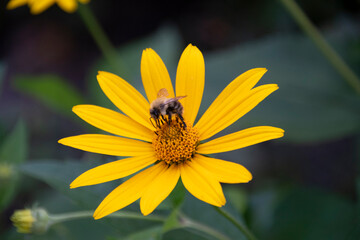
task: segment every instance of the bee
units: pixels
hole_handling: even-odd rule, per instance
[[[168,116],[167,121],[170,126],[170,124],[172,119],[172,115],[175,113],[182,122],[184,129],[187,127],[184,121],[184,119],[182,115],[183,113],[183,107],[179,100],[186,97],[187,96],[180,96],[172,98],[168,98],[169,94],[167,90],[165,88],[161,88],[157,94],[157,99],[154,100],[150,105],[150,120],[152,123],[154,125],[151,119],[154,119],[155,123],[157,127],[160,127],[162,120],[166,122],[166,120],[165,116]]]

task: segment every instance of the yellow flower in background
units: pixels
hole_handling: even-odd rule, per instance
[[[99,72],[97,77],[100,87],[107,96],[124,114],[94,105],[78,105],[72,109],[78,116],[90,124],[114,135],[94,134],[85,134],[61,139],[58,143],[86,151],[115,156],[123,156],[127,158],[104,164],[89,170],[74,180],[69,187],[73,188],[102,183],[121,178],[137,173],[115,189],[103,200],[94,213],[94,218],[98,219],[125,207],[139,199],[141,212],[145,215],[150,214],[172,191],[180,178],[188,191],[197,198],[212,205],[222,207],[226,201],[220,183],[243,183],[252,180],[252,175],[248,170],[239,164],[209,157],[204,155],[230,151],[273,139],[282,137],[284,133],[283,129],[267,126],[253,127],[205,142],[204,141],[210,138],[235,122],[278,88],[277,84],[270,84],[254,87],[267,70],[263,68],[252,69],[239,76],[224,89],[194,126],[194,124],[203,94],[205,79],[205,67],[202,53],[194,46],[190,44],[184,51],[180,59],[177,70],[175,93],[167,69],[159,56],[151,49],[143,50],[141,62],[141,74],[147,100],[133,87],[119,76],[106,72]]]
[[[59,7],[63,9],[65,12],[72,13],[76,11],[78,6],[78,2],[85,4],[89,2],[91,0],[10,0],[7,5],[7,10],[11,10],[16,8],[27,4],[29,7],[32,14],[40,14],[51,6],[56,3]]]
[[[45,233],[49,226],[49,216],[45,209],[39,208],[34,208],[32,209],[26,209],[16,210],[10,218],[19,233],[23,233],[30,234],[28,233],[40,234]]]

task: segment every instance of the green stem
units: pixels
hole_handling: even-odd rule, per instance
[[[50,220],[52,224],[77,219],[88,218],[92,218],[93,216],[93,211],[81,211],[77,212],[74,212],[59,214],[54,215],[50,215]],[[134,219],[150,221],[164,222],[166,219],[162,217],[158,216],[145,216],[135,213],[123,211],[121,212],[114,213],[108,216],[108,217],[117,218],[121,218]]]
[[[180,223],[182,227],[184,227],[191,228],[196,230],[207,234],[212,236],[217,239],[222,240],[230,240],[228,237],[217,231],[213,228],[209,227],[205,225],[195,221],[187,217],[183,214],[179,214],[180,219]]]
[[[310,38],[333,66],[348,84],[355,90],[357,94],[360,94],[360,80],[356,75],[344,61],[331,46],[325,39],[297,4],[294,0],[280,0],[282,3],[290,13],[294,19],[297,23]]]
[[[123,66],[120,61],[117,57],[116,55],[116,51],[114,47],[108,38],[95,16],[88,5],[84,4],[80,4],[78,11],[82,19],[88,30],[92,36],[95,42],[98,46],[102,53],[105,59],[106,59],[113,69],[113,70],[117,70]],[[121,72],[121,69],[118,71]]]
[[[222,209],[214,206],[215,210],[218,212],[228,220],[234,225],[250,240],[256,240],[255,236],[251,233],[249,229],[240,222],[237,220],[232,216],[228,213]]]

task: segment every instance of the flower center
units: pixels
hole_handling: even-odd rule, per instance
[[[194,155],[199,142],[199,135],[197,129],[193,128],[188,123],[186,128],[177,116],[174,116],[169,125],[166,121],[158,127],[155,132],[153,141],[152,143],[155,150],[156,156],[159,161],[165,161],[169,165],[174,164],[179,164],[191,159]]]

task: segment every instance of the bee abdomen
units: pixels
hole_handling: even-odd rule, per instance
[[[168,113],[174,113],[183,114],[183,107],[181,103],[177,101],[173,101],[175,102],[170,102],[168,105],[168,107],[166,111]]]

